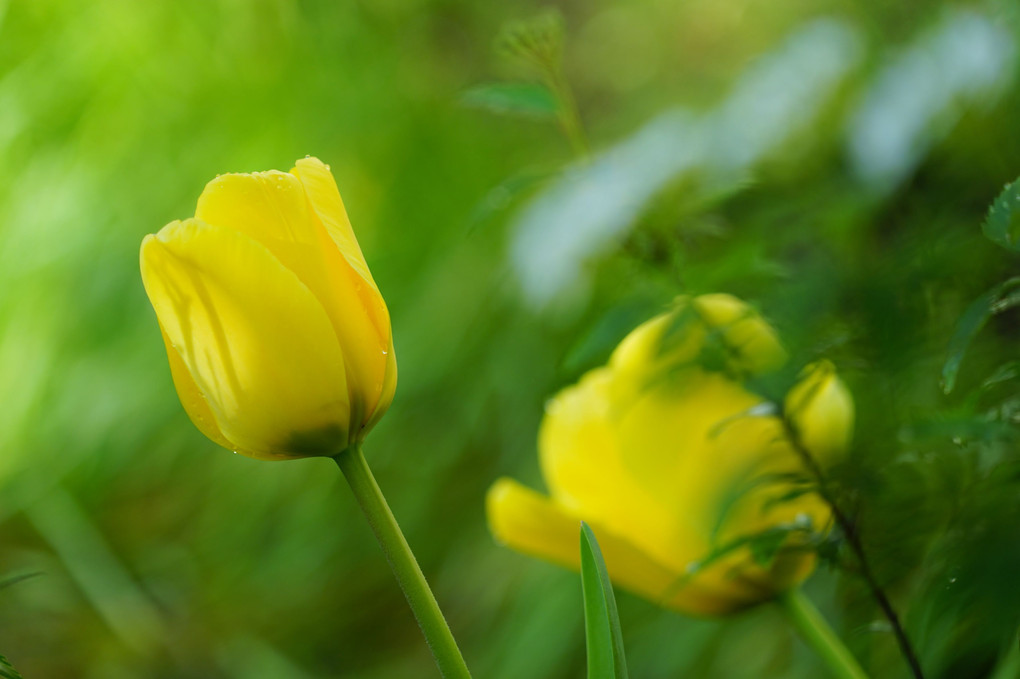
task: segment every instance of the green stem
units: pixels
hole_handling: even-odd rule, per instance
[[[576,157],[583,161],[589,159],[590,151],[572,89],[563,74],[561,64],[545,64],[545,78],[547,87],[552,91],[558,102],[559,106],[558,120],[562,130],[569,142]]]
[[[833,676],[839,679],[868,679],[866,674],[853,656],[827,623],[809,599],[798,588],[786,592],[778,597],[778,602],[802,637],[825,662],[831,670]]]
[[[470,673],[442,612],[365,459],[359,444],[355,444],[334,458],[344,475],[371,527],[426,639],[429,647],[444,678],[470,679]]]

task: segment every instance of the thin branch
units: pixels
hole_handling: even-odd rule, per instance
[[[878,582],[867,558],[855,523],[841,508],[830,491],[824,471],[803,443],[798,433],[788,418],[781,418],[787,438],[810,474],[814,477],[819,495],[831,509],[834,519],[843,532],[859,564],[859,573],[866,583],[873,597],[889,622],[906,661],[910,668],[915,679],[924,679],[924,675],[918,658],[900,620],[887,595]]]

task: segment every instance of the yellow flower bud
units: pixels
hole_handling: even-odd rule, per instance
[[[540,465],[550,496],[545,496],[508,479],[498,480],[487,497],[488,522],[496,538],[517,550],[570,567],[578,568],[577,523],[584,519],[597,534],[611,576],[620,586],[664,606],[692,614],[709,615],[728,613],[768,599],[803,580],[814,569],[814,553],[801,548],[806,531],[824,532],[831,518],[826,504],[813,493],[794,494],[793,478],[803,473],[800,459],[783,434],[783,422],[767,412],[765,400],[746,389],[735,373],[692,362],[711,333],[717,333],[745,374],[777,366],[785,356],[772,330],[742,302],[724,294],[700,297],[637,328],[622,342],[607,366],[593,370],[548,402],[538,441]],[[748,540],[769,531],[779,531],[781,546],[773,560],[757,560]],[[691,305],[697,313],[694,321],[677,328],[676,317]],[[671,370],[670,379],[655,380],[655,374]],[[674,334],[664,352],[661,344],[668,333]],[[634,388],[635,375],[642,375],[642,387]]]
[[[140,257],[143,283],[158,318],[178,395],[191,420],[208,438],[239,453],[264,460],[334,455],[361,440],[388,409],[396,386],[396,366],[388,310],[365,262],[329,168],[316,158],[304,158],[288,173],[276,171],[221,175],[209,183],[199,199],[194,218],[171,223],[143,240]]]
[[[805,367],[798,382],[789,392],[784,403],[785,414],[804,447],[822,464],[828,464],[842,456],[850,445],[854,421],[854,406],[851,394],[837,374],[831,361],[823,360]]]

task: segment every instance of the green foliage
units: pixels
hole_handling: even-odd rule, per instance
[[[0,655],[0,676],[4,679],[23,679],[21,675],[17,671],[4,656]]]
[[[1015,252],[1020,250],[1020,178],[1005,187],[990,207],[986,218],[982,226],[984,234],[991,240],[997,244]]]
[[[469,89],[462,94],[461,103],[466,106],[484,109],[500,114],[515,115],[540,119],[556,118],[558,111],[558,103],[555,97],[544,85],[532,83],[492,83],[477,86]]]
[[[1020,303],[1020,295],[1015,290],[1020,284],[1020,278],[1011,278],[978,297],[967,309],[961,317],[949,345],[949,357],[944,364],[942,372],[942,385],[945,393],[950,393],[955,386],[958,371],[964,356],[973,339],[992,316],[1014,307]]]
[[[597,539],[589,526],[582,521],[580,536],[580,552],[581,576],[584,605],[588,668],[587,679],[627,679],[628,675],[619,616],[611,582]]]
[[[311,152],[332,165],[358,237],[392,316],[401,379],[393,407],[367,443],[366,453],[477,677],[557,679],[586,671],[575,576],[493,545],[483,514],[484,489],[501,474],[541,485],[535,438],[546,398],[607,357],[620,337],[682,295],[726,291],[750,301],[777,329],[792,358],[772,398],[814,357],[832,358],[854,394],[858,415],[852,454],[831,471],[832,488],[851,516],[933,679],[983,679],[1016,646],[1018,449],[1020,332],[1015,312],[996,313],[1017,289],[983,300],[957,346],[952,339],[973,301],[1017,274],[1015,251],[991,246],[978,230],[992,196],[1020,173],[1020,90],[1015,67],[986,95],[974,78],[942,108],[915,105],[971,62],[925,48],[920,61],[945,65],[945,78],[878,85],[891,66],[961,3],[834,2],[825,9],[857,33],[862,57],[822,102],[815,117],[735,174],[710,163],[667,178],[579,268],[584,274],[545,315],[524,305],[508,254],[520,213],[577,167],[555,127],[459,106],[460,94],[481,83],[541,84],[558,99],[568,83],[597,161],[665,114],[704,125],[676,144],[649,143],[607,164],[563,231],[576,234],[603,213],[614,187],[648,187],[654,167],[721,139],[738,152],[755,140],[755,115],[789,82],[777,77],[724,108],[741,79],[820,13],[817,4],[779,0],[567,3],[525,42],[519,29],[534,8],[466,0],[354,3],[319,1],[7,2],[0,25],[0,557],[5,573],[47,573],[0,591],[0,641],[26,677],[301,678],[418,679],[432,667],[418,630],[331,462],[259,463],[219,449],[198,434],[177,402],[154,316],[140,287],[137,258],[141,237],[192,213],[201,187],[219,172],[280,168]],[[694,676],[706,679],[807,679],[823,672],[766,607],[720,620],[690,620],[617,589],[629,671],[636,677]],[[898,677],[903,665],[874,605],[835,533],[807,544],[828,558],[807,584],[873,678]],[[898,181],[861,182],[848,159],[854,115],[889,92],[878,131],[917,130],[916,136],[877,150],[907,168]],[[950,44],[959,45],[982,16],[1020,46],[1020,27],[1008,2],[972,3]],[[996,232],[1015,245],[1015,212],[994,212]],[[948,396],[938,383],[947,357],[958,356]],[[492,55],[491,44],[508,23],[512,49]],[[765,562],[778,533],[754,548]]]

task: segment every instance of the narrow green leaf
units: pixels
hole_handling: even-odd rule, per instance
[[[519,116],[538,119],[554,119],[558,113],[559,107],[556,97],[545,86],[535,83],[489,83],[470,88],[461,95],[461,104],[470,107],[483,109],[498,114]]]
[[[1020,304],[1020,296],[1010,292],[1020,285],[1020,277],[1014,277],[1000,284],[979,297],[970,305],[961,317],[949,345],[948,357],[943,367],[942,376],[942,385],[944,393],[948,394],[953,390],[962,360],[971,342],[991,316]]]
[[[0,580],[0,589],[3,589],[28,579],[41,575],[41,572],[31,572],[27,573],[8,577],[4,579]]]
[[[990,240],[1003,247],[1016,252],[1020,252],[1020,178],[1012,183],[1007,185],[993,203],[983,224],[983,232]]]
[[[980,388],[981,391],[986,391],[998,385],[1015,379],[1020,377],[1020,360],[1013,360],[999,366],[989,377],[985,379]]]
[[[588,679],[627,679],[628,675],[617,607],[611,584],[598,542],[589,526],[582,521],[580,543],[581,571],[587,647]]]

